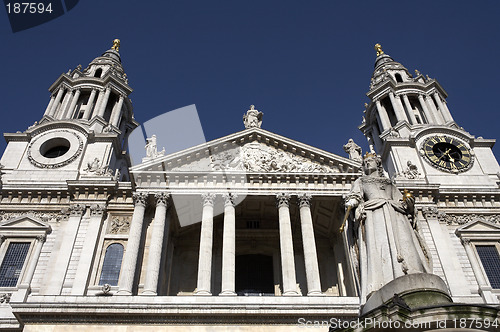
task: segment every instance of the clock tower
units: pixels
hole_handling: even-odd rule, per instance
[[[371,101],[365,107],[363,122],[359,127],[368,139],[371,150],[381,155],[386,170],[396,183],[406,182],[439,185],[443,188],[471,188],[475,187],[486,188],[498,188],[500,167],[491,149],[496,140],[473,136],[455,122],[446,103],[447,93],[437,81],[421,74],[417,69],[413,76],[405,67],[383,51],[380,45],[376,43],[377,56],[368,94]]]

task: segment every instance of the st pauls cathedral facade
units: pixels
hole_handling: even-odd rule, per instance
[[[500,168],[491,148],[496,140],[473,136],[455,122],[446,102],[447,93],[436,80],[415,71],[414,75],[376,45],[375,67],[360,128],[369,142],[369,151],[362,151],[355,142],[346,138],[343,157],[264,130],[262,115],[253,105],[244,115],[242,131],[168,155],[161,151],[155,136],[147,138],[146,157],[133,167],[126,142],[138,124],[134,119],[128,80],[121,62],[118,39],[112,47],[84,68],[80,66],[60,76],[49,89],[52,95],[42,118],[23,132],[3,134],[8,144],[1,160],[0,217],[0,330],[47,331],[187,331],[294,331],[316,326],[322,330],[383,331],[383,325],[347,324],[352,321],[413,323],[417,332],[440,327],[459,328],[463,319],[482,331],[498,328],[500,285]]]

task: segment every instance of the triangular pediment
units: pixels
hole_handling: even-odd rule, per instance
[[[15,231],[38,230],[43,231],[50,232],[51,228],[48,224],[42,221],[30,216],[23,216],[5,221],[0,224],[0,231],[11,231],[9,232]]]
[[[359,173],[361,168],[360,163],[293,140],[267,131],[260,128],[252,128],[178,152],[151,160],[130,168],[132,173],[138,173],[161,170],[168,172],[198,172],[202,173],[219,171],[228,172],[263,173]]]
[[[457,232],[463,233],[468,232],[499,232],[500,234],[500,226],[491,223],[487,221],[481,220],[477,220],[463,226],[458,229],[457,228]]]

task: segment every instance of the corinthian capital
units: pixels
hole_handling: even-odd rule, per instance
[[[168,201],[170,196],[170,194],[161,192],[162,193],[156,193],[154,197],[155,197],[156,206],[157,205],[162,205],[166,206],[168,205]]]
[[[300,208],[305,207],[310,207],[312,196],[309,194],[303,193],[305,194],[302,194],[298,195],[298,204]]]
[[[133,196],[134,205],[137,206],[146,206],[147,199],[148,195],[144,193],[134,193]]]
[[[234,206],[235,204],[234,202],[238,195],[230,193],[224,193],[226,194],[222,194],[222,196],[224,200],[224,205],[227,206]]]
[[[70,215],[71,216],[81,216],[85,211],[85,205],[79,204],[74,204],[69,207]]]
[[[106,206],[103,204],[94,204],[90,206],[91,215],[103,215],[106,210]]]
[[[203,202],[203,206],[208,205],[213,205],[216,195],[213,193],[205,193],[201,195]]]
[[[290,195],[285,193],[280,193],[276,195],[277,205],[278,208],[283,207],[289,207],[289,205]]]

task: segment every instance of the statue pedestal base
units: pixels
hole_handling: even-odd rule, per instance
[[[421,273],[416,274],[411,274],[400,277],[390,282],[377,291],[371,294],[361,311],[361,316],[369,312],[393,301],[396,296],[402,299],[402,303],[404,303],[412,310],[421,307],[450,304],[452,300],[445,282],[439,277],[433,274]]]

